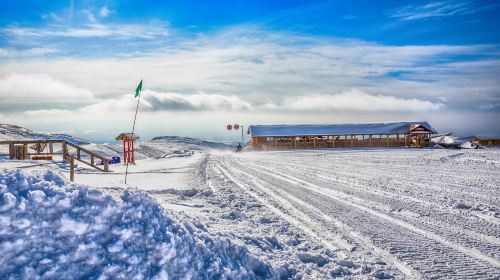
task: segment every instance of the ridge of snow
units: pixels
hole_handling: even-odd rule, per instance
[[[144,193],[134,193],[126,191],[118,199],[105,195],[97,190],[77,185],[70,184],[60,176],[51,171],[30,175],[25,174],[19,170],[5,170],[0,170],[0,257],[0,278],[7,279],[192,279],[267,279],[276,277],[272,267],[249,253],[246,247],[232,243],[229,239],[210,235],[203,225],[182,220],[176,221],[150,197]]]
[[[81,138],[75,137],[67,134],[57,133],[46,133],[34,131],[33,130],[15,125],[5,124],[0,124],[0,140],[30,140],[34,139],[49,140],[64,140],[77,145],[83,145],[90,144],[90,142]]]

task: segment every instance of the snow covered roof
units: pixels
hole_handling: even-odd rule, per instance
[[[254,137],[281,136],[291,136],[314,135],[320,136],[331,135],[372,134],[404,134],[418,127],[421,127],[433,133],[438,133],[428,122],[400,122],[396,123],[380,123],[358,124],[328,124],[310,125],[306,124],[296,125],[249,125],[249,133]]]
[[[122,133],[115,138],[117,140],[131,139],[135,140],[139,139],[139,136],[137,134],[127,133]]]

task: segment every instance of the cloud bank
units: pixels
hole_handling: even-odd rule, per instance
[[[409,99],[405,99],[392,96],[376,95],[370,95],[358,90],[353,90],[332,95],[318,95],[302,96],[291,98],[287,98],[281,108],[282,109],[296,111],[326,111],[330,110],[341,111],[368,112],[414,112],[435,111],[445,106],[441,103],[435,103],[415,98]],[[273,108],[278,108],[275,104],[268,107]]]
[[[45,74],[9,74],[0,78],[0,101],[3,103],[20,104],[33,103],[42,103],[59,104],[61,103],[84,104],[95,100],[90,90],[77,87],[69,83],[55,79]]]

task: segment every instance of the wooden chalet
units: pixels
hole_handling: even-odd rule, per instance
[[[478,141],[479,145],[484,146],[500,146],[500,138],[499,136],[493,137],[495,136],[477,136],[476,135],[475,140]]]
[[[344,124],[320,125],[249,125],[247,132],[250,136],[250,148],[257,150],[265,150],[317,148],[358,147],[388,147],[411,146],[419,147],[428,145],[426,139],[432,134],[438,133],[431,125],[426,122],[400,122],[397,123]]]

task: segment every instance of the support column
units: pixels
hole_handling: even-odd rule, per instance
[[[313,137],[313,148],[316,148],[316,137]]]
[[[390,141],[389,134],[386,135],[387,138],[386,143],[387,141],[387,146],[390,146]]]
[[[294,145],[294,149],[298,148],[296,146],[297,141],[296,143],[297,139],[297,137],[295,136],[293,137]]]
[[[67,154],[67,145],[66,141],[63,141],[62,144],[62,154],[63,162],[67,162],[67,158],[66,160]]]
[[[134,142],[135,141],[131,140],[131,151],[132,163],[135,163],[134,148]]]
[[[332,136],[332,147],[335,147],[335,136]]]
[[[74,172],[75,174],[74,169],[75,169],[74,160],[73,156],[71,156],[69,157],[70,165],[70,181],[73,182],[74,182]]]
[[[370,133],[369,138],[369,145],[371,148],[372,144],[372,136]]]
[[[354,141],[354,135],[351,135],[351,147],[353,147]]]
[[[123,158],[124,156],[123,162],[126,163],[127,163],[127,159],[126,146],[126,140],[123,140],[123,156],[124,154]]]
[[[10,160],[14,159],[15,154],[14,145],[15,144],[11,143],[9,145],[9,154]]]

